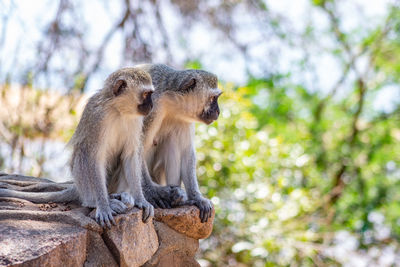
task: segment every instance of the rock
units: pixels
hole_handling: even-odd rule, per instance
[[[53,223],[28,220],[0,220],[0,266],[60,266],[60,262],[64,266],[82,266],[86,257],[87,230],[82,228],[66,224],[55,222],[51,222]]]
[[[215,216],[215,212],[213,208],[211,219],[210,217],[207,222],[201,223],[199,216],[199,211],[197,207],[193,206],[183,206],[183,207],[171,209],[155,209],[155,220],[167,224],[171,228],[189,237],[196,239],[205,239],[211,234],[213,226],[213,221]]]
[[[157,250],[158,248],[158,239],[151,219],[148,223],[142,223],[142,211],[138,209],[134,208],[130,212],[114,217],[117,225],[104,231],[103,238],[107,246],[110,250],[120,267],[121,266],[140,266],[150,259]]]
[[[194,258],[199,246],[198,240],[189,237],[172,229],[166,225],[162,223],[154,221],[154,225],[158,235],[160,245],[157,251],[151,259],[147,263],[142,266],[147,267],[191,267],[199,267],[199,265]]]
[[[93,220],[87,216],[91,209],[78,206],[79,205],[68,203],[56,203],[36,204],[22,199],[12,198],[4,198],[0,197],[0,221],[7,219],[19,220],[26,219],[38,221],[53,222],[59,222],[82,227],[97,232],[102,233],[103,229]]]
[[[199,266],[194,258],[199,246],[199,239],[208,237],[211,233],[214,213],[207,223],[201,223],[199,217],[199,210],[195,207],[186,206],[174,209],[156,210],[154,219],[145,224],[142,221],[142,211],[135,208],[126,213],[114,217],[117,224],[110,229],[102,229],[91,217],[96,212],[92,209],[82,207],[77,203],[52,203],[36,204],[26,200],[14,198],[0,197],[0,266],[83,266],[87,267],[108,266],[158,266],[164,267],[193,266]],[[0,188],[6,188],[19,191],[36,192],[58,191],[72,185],[68,183],[58,184],[46,179],[0,173]]]
[[[84,267],[119,267],[113,256],[104,242],[100,234],[94,232],[88,231],[87,254],[85,264],[84,262]]]

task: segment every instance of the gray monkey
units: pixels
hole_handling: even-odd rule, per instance
[[[163,64],[147,64],[136,66],[150,73],[155,90],[152,96],[154,104],[152,111],[145,117],[143,132],[144,139],[143,144],[144,152],[142,170],[143,180],[142,184],[145,197],[155,207],[168,208],[186,204],[195,205],[199,208],[201,221],[205,223],[211,215],[212,209],[211,201],[203,197],[199,189],[196,174],[196,158],[194,145],[195,121],[209,124],[218,118],[220,112],[218,104],[218,98],[222,92],[218,88],[218,80],[214,74],[200,70],[176,70]],[[180,187],[183,182],[187,194]],[[164,183],[168,186],[160,186]]]
[[[0,189],[0,197],[14,197],[26,199],[36,203],[53,202],[68,202],[77,200],[84,206],[96,208],[96,221],[101,225],[111,227],[111,223],[115,224],[113,215],[125,212],[128,205],[135,205],[143,210],[143,220],[147,221],[154,213],[153,206],[144,198],[141,186],[142,142],[141,138],[144,116],[148,114],[153,106],[151,96],[154,90],[152,84],[150,75],[139,68],[126,68],[114,72],[106,79],[104,87],[89,99],[76,130],[69,143],[73,148],[72,158],[70,162],[71,172],[74,178],[74,182],[64,190],[56,192],[22,192],[6,189]],[[125,190],[129,190],[131,194],[124,192],[117,194],[108,194],[115,192],[115,185],[108,182],[112,180],[117,181],[122,178],[127,184]],[[121,165],[117,176],[112,171],[116,165]]]

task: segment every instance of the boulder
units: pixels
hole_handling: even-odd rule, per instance
[[[213,222],[215,215],[215,210],[213,209],[212,213],[212,217],[208,219],[208,221],[204,223],[201,222],[199,216],[199,209],[194,206],[183,206],[183,207],[171,209],[155,209],[155,220],[164,223],[174,230],[187,236],[196,239],[205,239],[211,234],[213,226]]]
[[[126,214],[119,215],[115,218],[116,226],[114,226],[110,229],[106,229],[103,234],[103,238],[107,246],[114,256],[120,266],[140,266],[150,259],[157,250],[159,245],[157,235],[153,226],[152,220],[146,223],[142,223],[142,211],[135,208]]]
[[[200,266],[194,258],[199,246],[198,240],[194,239],[176,231],[172,229],[166,225],[162,223],[155,221],[154,225],[156,229],[159,240],[159,247],[157,251],[153,256],[144,266],[149,267],[199,267]]]
[[[99,233],[88,231],[88,238],[86,256],[86,260],[83,267],[117,267],[119,266],[114,258],[114,257],[107,246]]]
[[[82,266],[85,261],[86,257],[87,230],[79,227],[57,222],[48,222],[29,220],[0,220],[0,266],[60,266],[60,262],[64,266]]]
[[[195,255],[199,247],[199,239],[206,238],[211,234],[214,215],[205,223],[201,223],[199,217],[199,210],[195,207],[188,206],[166,210],[156,209],[154,219],[146,223],[142,223],[142,211],[134,208],[126,213],[115,217],[116,225],[109,229],[103,229],[93,219],[94,210],[82,207],[77,203],[52,203],[36,204],[23,199],[0,197],[0,266],[78,266],[93,267],[102,266],[106,267],[127,266],[166,266],[170,267],[187,266],[200,266],[195,260]],[[68,183],[58,184],[46,179],[25,176],[0,173],[0,187],[14,190],[30,192],[41,192],[58,191],[72,185]]]

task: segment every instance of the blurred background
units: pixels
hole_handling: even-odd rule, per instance
[[[65,146],[73,132],[87,98],[101,87],[107,75],[120,67],[146,62],[163,63],[179,68],[200,68],[217,74],[224,94],[221,98],[221,115],[218,121],[209,126],[197,124],[196,142],[198,162],[197,172],[202,191],[215,204],[216,216],[213,235],[202,242],[198,258],[202,266],[400,266],[400,5],[398,1],[384,0],[279,0],[153,0],[149,1],[127,0],[107,1],[103,0],[13,1],[0,1],[0,169],[6,172],[48,177],[58,181],[70,180],[67,165],[70,152]]]

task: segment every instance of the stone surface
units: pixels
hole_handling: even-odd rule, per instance
[[[199,266],[194,258],[199,246],[198,239],[205,238],[211,234],[214,215],[205,223],[201,223],[199,217],[199,210],[195,207],[184,207],[166,210],[156,210],[154,219],[145,224],[142,221],[142,211],[135,208],[124,214],[115,217],[117,225],[109,229],[102,229],[93,219],[94,210],[82,207],[76,203],[53,203],[37,204],[17,198],[0,197],[0,266],[84,266],[88,267],[101,266],[154,266],[176,267],[181,266]],[[58,184],[46,179],[17,175],[11,175],[0,173],[0,188],[32,192],[58,191],[71,184]]]
[[[41,222],[29,220],[0,220],[0,266],[60,266],[60,262],[64,266],[82,266],[86,257],[87,230],[71,225],[54,222]]]
[[[88,235],[87,250],[86,260],[83,267],[119,267],[113,256],[104,242],[100,234],[92,231],[88,231]]]
[[[215,216],[215,212],[213,208],[211,219],[210,217],[207,222],[201,223],[199,216],[199,211],[197,207],[193,206],[183,206],[183,207],[171,209],[155,209],[155,220],[167,224],[171,228],[182,234],[186,235],[195,239],[204,239],[208,237],[212,232],[213,222]]]
[[[79,205],[68,203],[56,203],[36,204],[25,200],[14,198],[4,198],[0,197],[0,222],[5,219],[16,220],[25,219],[48,222],[59,222],[82,227],[92,231],[102,233],[103,230],[94,220],[87,216],[91,209],[78,206]]]
[[[159,248],[152,258],[143,266],[148,267],[192,267],[199,267],[200,265],[195,261],[194,257],[198,249],[199,245],[198,240],[189,237],[172,229],[166,225],[162,223],[155,221],[154,224],[160,243]]]
[[[103,234],[103,238],[107,246],[114,256],[120,266],[140,266],[147,262],[158,249],[158,239],[151,219],[148,223],[142,223],[142,211],[135,208],[127,213],[116,217],[115,220],[117,225],[108,230],[105,230]]]

